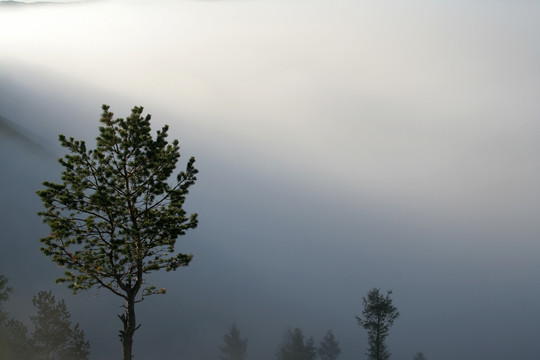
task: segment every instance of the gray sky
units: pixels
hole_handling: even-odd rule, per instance
[[[175,358],[184,350],[188,359],[217,357],[222,337],[234,320],[248,340],[249,358],[273,359],[284,327],[298,327],[319,339],[331,328],[343,345],[343,360],[363,358],[367,338],[353,318],[361,312],[361,299],[372,286],[392,290],[401,315],[390,334],[390,349],[396,359],[407,359],[420,350],[430,359],[479,359],[538,358],[540,326],[540,260],[539,122],[540,114],[540,3],[532,1],[384,1],[109,1],[53,7],[0,8],[0,47],[0,115],[34,132],[54,151],[58,132],[89,140],[96,136],[101,103],[108,103],[118,116],[126,116],[133,105],[143,105],[153,116],[155,128],[168,122],[173,138],[179,138],[186,158],[194,154],[201,172],[187,205],[201,216],[199,228],[178,243],[180,249],[196,254],[192,266],[176,273],[155,275],[155,279],[169,290],[167,296],[145,300],[138,316],[144,327],[136,335],[136,359]],[[0,272],[9,276],[20,302],[10,305],[13,313],[24,314],[36,290],[51,288],[57,271],[39,252],[38,238],[47,232],[35,214],[40,204],[33,192],[43,180],[59,176],[54,156],[25,150],[25,143],[2,136],[2,156],[2,239],[10,250],[1,254]],[[87,332],[95,359],[118,358],[118,301],[101,291],[96,300],[94,290],[72,297],[61,287],[53,288],[67,297],[74,316]]]

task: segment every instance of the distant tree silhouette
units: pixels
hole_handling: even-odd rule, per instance
[[[33,354],[30,340],[27,335],[28,331],[25,325],[21,322],[13,319],[9,319],[9,314],[3,310],[3,303],[9,300],[9,296],[12,291],[11,287],[7,286],[9,280],[4,275],[0,275],[0,359],[10,359],[27,360]]]
[[[10,319],[2,330],[2,343],[0,346],[0,359],[34,360],[38,360],[32,340],[28,335],[28,328],[21,322],[14,319]]]
[[[0,274],[0,325],[1,325],[7,320],[8,316],[7,311],[6,313],[3,309],[3,303],[4,303],[9,299],[9,295],[12,291],[11,287],[7,286],[8,280],[5,276]]]
[[[33,299],[33,303],[36,309],[36,315],[29,317],[34,326],[33,334],[29,334],[28,328],[20,321],[15,319],[3,320],[0,324],[0,360],[87,360],[89,353],[89,343],[85,340],[83,331],[79,329],[79,325],[72,326],[70,319],[70,314],[63,299],[57,303],[51,292],[41,291]],[[11,288],[7,288],[7,279],[0,275],[0,304],[8,299]]]
[[[341,350],[339,346],[339,342],[336,340],[332,330],[328,330],[324,337],[322,341],[321,340],[317,349],[317,354],[321,360],[336,360],[341,352]]]
[[[305,355],[304,359],[307,360],[315,360],[317,356],[317,349],[315,345],[315,341],[313,337],[311,336],[305,340]]]
[[[393,292],[387,291],[386,295],[381,294],[379,288],[372,288],[368,293],[367,297],[363,297],[363,306],[362,317],[356,316],[357,322],[367,330],[368,334],[368,351],[366,354],[370,360],[385,360],[389,358],[390,354],[386,347],[385,340],[389,333],[390,328],[394,322],[399,316],[397,309],[393,304],[390,296]]]
[[[88,149],[85,142],[59,135],[60,144],[69,152],[59,161],[63,168],[61,183],[44,182],[45,189],[37,191],[46,210],[38,213],[50,228],[49,235],[41,239],[43,253],[60,266],[65,268],[64,276],[55,281],[67,283],[74,293],[96,286],[107,289],[124,301],[124,311],[119,316],[123,326],[119,333],[123,351],[123,360],[132,360],[133,336],[140,325],[136,322],[135,305],[149,295],[165,293],[165,289],[149,284],[147,277],[149,273],[161,270],[171,271],[190,264],[193,255],[176,252],[175,247],[178,237],[197,226],[197,214],[187,214],[183,206],[190,187],[195,183],[197,170],[194,166],[195,158],[188,159],[185,171],[181,171],[170,181],[180,156],[178,140],[167,142],[168,126],[164,126],[154,137],[151,132],[150,115],[142,117],[143,107],[134,107],[129,117],[115,119],[108,105],[103,105],[98,136],[95,149]]]
[[[419,352],[414,355],[413,360],[426,360],[426,359],[422,352]]]
[[[90,344],[85,340],[83,331],[79,328],[79,324],[72,326],[70,319],[70,314],[64,300],[57,302],[51,291],[41,291],[33,298],[33,303],[37,310],[37,314],[30,317],[34,327],[32,338],[33,346],[39,356],[40,359],[47,360],[51,359],[58,360],[88,360]]]
[[[289,328],[285,333],[282,341],[278,348],[277,355],[277,360],[315,360],[317,353],[313,338],[311,337],[305,340],[301,328],[295,328],[292,332]]]
[[[230,329],[228,334],[224,335],[225,346],[221,347],[222,357],[221,355],[221,360],[244,360],[245,358],[247,347],[247,338],[243,340],[240,336],[240,333],[236,325],[237,324],[233,324]]]

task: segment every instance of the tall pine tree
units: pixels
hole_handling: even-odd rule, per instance
[[[390,357],[390,353],[387,349],[385,339],[389,334],[389,330],[395,320],[399,317],[399,313],[394,305],[390,296],[393,292],[387,291],[386,295],[381,294],[380,289],[374,288],[368,292],[367,297],[363,297],[363,306],[362,317],[356,316],[357,322],[367,330],[368,334],[368,351],[366,354],[370,360],[386,360]]]
[[[143,107],[134,107],[129,118],[115,118],[108,105],[103,105],[96,147],[89,150],[85,142],[59,135],[60,143],[69,153],[59,161],[63,168],[61,183],[44,182],[45,189],[37,191],[46,210],[39,213],[51,230],[48,236],[41,239],[43,253],[65,269],[64,277],[57,278],[57,282],[65,282],[75,292],[97,286],[107,289],[124,300],[124,312],[119,315],[123,326],[119,333],[122,344],[124,360],[131,360],[134,333],[140,325],[136,323],[135,305],[149,295],[165,293],[165,289],[147,283],[147,274],[163,269],[168,271],[189,265],[193,255],[175,252],[177,238],[197,226],[197,214],[188,215],[183,207],[189,189],[196,179],[195,158],[190,158],[184,171],[180,171],[173,180],[169,180],[176,168],[176,163],[180,157],[178,140],[167,142],[168,126],[164,126],[153,139],[150,123],[150,115],[142,117]]]

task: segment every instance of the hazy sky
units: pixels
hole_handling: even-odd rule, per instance
[[[199,228],[179,242],[179,248],[196,254],[191,266],[176,273],[155,276],[170,290],[165,297],[145,299],[138,318],[144,325],[136,335],[135,359],[176,358],[184,350],[186,359],[217,358],[223,335],[234,320],[248,340],[248,358],[273,359],[284,327],[298,327],[319,339],[331,327],[342,344],[344,360],[364,358],[366,336],[353,317],[361,312],[361,299],[372,286],[392,290],[401,315],[390,334],[390,349],[396,359],[409,359],[420,350],[430,359],[479,359],[538,358],[540,330],[540,221],[540,100],[540,3],[535,1],[250,1],[139,1],[104,1],[58,6],[0,7],[0,115],[34,132],[43,143],[54,144],[58,132],[90,140],[96,137],[101,103],[107,103],[118,116],[126,116],[133,105],[142,105],[153,116],[155,127],[169,123],[172,137],[180,139],[185,157],[195,155],[201,173],[187,206],[201,215]],[[40,203],[32,191],[59,173],[52,154],[22,150],[29,147],[3,133],[1,235],[9,252],[1,255],[0,272],[9,276],[20,302],[11,305],[14,313],[24,314],[34,292],[53,287],[56,267],[39,253],[38,238],[47,232],[35,215]],[[92,291],[71,297],[60,287],[53,288],[66,297],[91,342],[94,359],[118,358],[118,301],[101,292],[97,300]],[[61,153],[55,145],[48,145],[52,152]]]

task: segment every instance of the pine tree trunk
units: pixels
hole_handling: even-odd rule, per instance
[[[123,323],[123,330],[120,331],[120,337],[123,347],[123,360],[133,360],[132,350],[133,340],[133,336],[138,327],[136,326],[135,311],[135,297],[129,297],[125,306],[125,313],[119,316]]]

